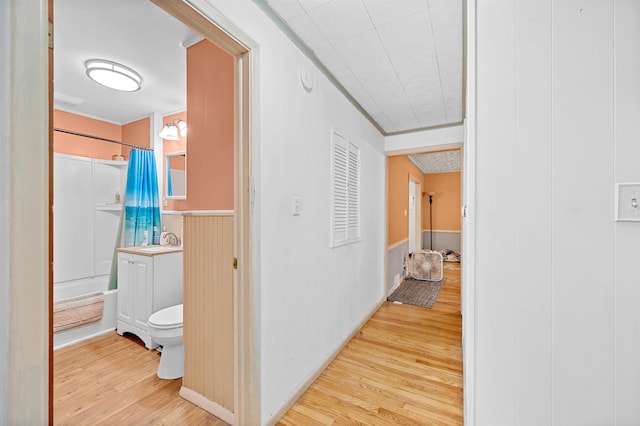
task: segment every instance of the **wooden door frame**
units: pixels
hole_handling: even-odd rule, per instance
[[[54,0],[48,0],[48,36],[50,41],[48,47],[48,116],[49,120],[48,129],[48,162],[49,166],[48,175],[48,189],[49,193],[48,198],[48,273],[48,304],[49,308],[48,319],[48,335],[49,339],[48,354],[48,421],[49,425],[53,425],[54,418],[53,407],[54,400],[53,395],[54,374],[53,361],[53,305],[54,301],[53,290],[53,283],[54,279],[53,268],[53,256],[54,236],[53,229],[54,225],[53,210],[53,196],[54,192],[53,183],[53,179],[54,147],[53,143],[54,99],[54,86],[53,82],[54,74],[54,56],[53,33],[54,11]]]
[[[0,333],[0,344],[3,348],[0,358],[0,424],[45,424],[49,422],[49,400],[48,389],[50,385],[49,318],[49,240],[49,94],[48,75],[50,50],[48,46],[47,27],[49,8],[49,0],[30,1],[8,0],[0,5],[0,59],[0,176],[0,288],[0,320],[4,324]]]
[[[245,34],[231,34],[224,27],[233,26],[225,17],[210,10],[203,11],[187,0],[150,0],[155,4],[177,19],[235,57],[235,134],[234,151],[235,165],[234,192],[236,232],[234,245],[238,262],[234,296],[235,304],[234,309],[235,317],[236,413],[239,425],[260,424],[260,396],[258,336],[256,314],[253,301],[254,293],[251,277],[251,254],[250,250],[251,230],[250,224],[251,174],[251,123],[250,110],[252,95],[251,75],[253,58],[252,49],[255,45]]]

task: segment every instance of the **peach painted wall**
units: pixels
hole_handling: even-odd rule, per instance
[[[121,141],[139,146],[150,147],[151,142],[150,133],[151,129],[150,128],[151,125],[149,116],[142,119],[126,124],[122,126],[122,137]],[[132,148],[123,145],[121,151],[127,160],[129,157],[129,153]]]
[[[435,192],[432,205],[433,213],[433,230],[448,230],[461,231],[461,187],[460,172],[452,172],[448,173],[428,174],[424,175],[423,193]],[[423,229],[429,229],[429,210],[428,195],[423,197],[422,214],[423,212]]]
[[[142,146],[150,146],[150,119],[146,118],[120,126],[120,125],[59,110],[54,110],[54,127],[86,134],[129,143]],[[130,148],[125,146],[112,143],[54,131],[54,152],[85,157],[111,160],[114,154],[124,155],[128,160]]]
[[[103,159],[111,159],[112,155],[121,153],[121,145],[58,132],[54,132],[54,152],[85,157]],[[122,138],[122,128],[120,125],[109,123],[95,119],[74,114],[59,110],[54,110],[54,127],[106,138],[120,141]]]
[[[189,113],[187,155],[187,191],[186,208],[190,210],[234,210],[234,58],[206,39],[187,49],[187,109]]]
[[[393,156],[387,158],[388,194],[388,246],[408,238],[408,224],[409,190],[409,176],[411,176],[423,185],[424,192],[423,173],[415,165],[408,160],[406,156]]]
[[[179,141],[163,140],[163,157],[168,153],[187,150],[187,141],[189,134],[186,136],[178,135]],[[190,195],[189,191],[187,189],[187,200],[167,200],[167,204],[162,209],[166,210],[183,211],[188,209],[188,203]],[[189,133],[191,130],[191,124],[187,116],[187,111],[177,113],[168,115],[163,117],[163,126],[169,123],[173,122],[177,125],[178,118],[187,122]],[[163,184],[164,191],[166,191],[167,186],[166,175],[166,169],[164,169]],[[187,174],[191,166],[189,157],[187,155]],[[187,182],[189,182],[189,176],[187,176]],[[165,195],[163,193],[162,198],[164,199]]]

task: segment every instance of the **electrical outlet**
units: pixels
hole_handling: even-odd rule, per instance
[[[640,183],[620,183],[616,185],[616,221],[640,221]]]

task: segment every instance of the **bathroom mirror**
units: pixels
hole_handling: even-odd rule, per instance
[[[166,160],[165,168],[166,172],[166,197],[169,199],[186,199],[186,153],[183,151],[179,151],[165,154]]]

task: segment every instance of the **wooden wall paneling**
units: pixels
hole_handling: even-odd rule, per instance
[[[207,216],[186,214],[184,222],[184,259],[185,263],[184,282],[184,322],[185,372],[181,394],[187,399],[227,421],[235,416],[235,391],[234,326],[233,265],[234,216]]]

